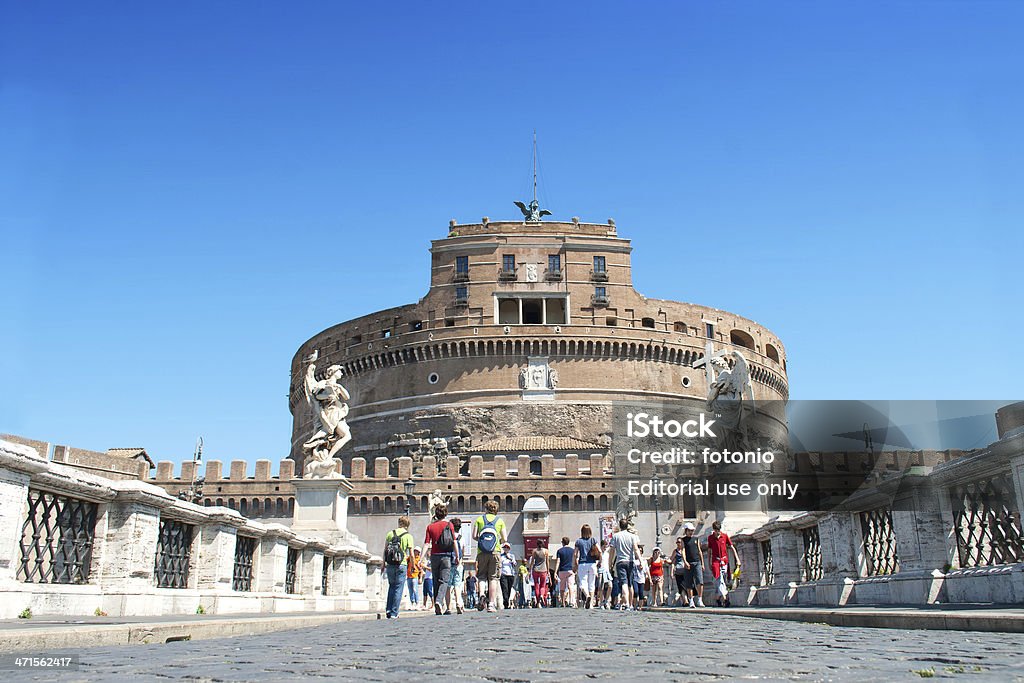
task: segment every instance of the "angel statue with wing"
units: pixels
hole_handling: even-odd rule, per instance
[[[719,426],[724,428],[722,439],[724,447],[733,450],[743,450],[747,435],[744,414],[744,399],[748,396],[752,409],[754,400],[748,365],[743,355],[739,351],[732,350],[712,355],[709,360],[714,378],[709,385],[706,406],[707,410],[714,413]],[[733,361],[730,367],[727,357]]]
[[[527,205],[519,201],[513,203],[522,211],[525,222],[540,222],[544,216],[549,216],[553,214],[546,209],[542,210],[539,207],[539,203],[535,198]]]
[[[330,478],[341,478],[337,472],[335,455],[351,438],[351,432],[345,420],[349,412],[347,402],[350,398],[349,392],[339,383],[343,373],[341,366],[333,365],[328,368],[324,379],[317,380],[315,375],[318,350],[307,359],[308,364],[304,380],[304,391],[307,403],[314,417],[314,435],[302,445],[307,454],[302,477],[309,479]]]

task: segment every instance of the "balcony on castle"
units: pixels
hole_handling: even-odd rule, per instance
[[[461,283],[468,282],[470,279],[468,271],[456,271],[453,276],[453,283]]]
[[[517,275],[515,269],[500,269],[498,272],[498,277],[499,281],[507,282],[508,281],[517,281]]]
[[[607,282],[609,278],[607,270],[592,270],[590,276],[591,281],[598,282]]]
[[[563,273],[561,269],[547,269],[545,272],[545,281],[561,281],[563,278]]]
[[[609,297],[605,295],[593,295],[591,298],[591,302],[593,306],[598,307],[606,307],[609,305],[610,301]]]

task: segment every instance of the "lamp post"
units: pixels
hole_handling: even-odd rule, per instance
[[[406,501],[405,512],[406,516],[410,515],[411,509],[412,496],[415,485],[415,482],[410,478],[403,483]]]
[[[654,496],[655,523],[656,525],[656,538],[655,547],[660,548],[660,537],[659,504],[658,486],[659,478],[656,472],[655,472],[651,479],[652,489]]]
[[[204,478],[206,477],[198,476],[198,471],[202,464],[202,458],[203,440],[200,435],[197,440],[192,462],[193,463],[192,474],[188,490],[179,494],[179,498],[198,504],[202,501]]]

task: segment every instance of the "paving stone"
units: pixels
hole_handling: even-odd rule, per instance
[[[486,680],[495,682],[619,680],[658,676],[668,680],[849,681],[921,680],[916,671],[932,670],[935,678],[977,681],[1024,681],[1024,661],[1019,634],[830,627],[826,625],[754,619],[717,614],[710,610],[649,613],[546,609],[339,623],[256,636],[141,646],[106,647],[66,651],[80,656],[80,670],[63,672],[20,672],[19,680],[86,682],[111,680],[217,682],[262,680],[273,681],[321,679],[389,681],[432,680]]]

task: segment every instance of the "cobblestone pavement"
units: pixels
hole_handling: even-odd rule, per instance
[[[232,681],[317,679],[399,681],[442,679],[487,680],[496,682],[593,679],[620,680],[659,676],[672,680],[739,680],[864,681],[917,680],[931,672],[935,678],[968,680],[1024,681],[1021,634],[852,628],[717,615],[711,612],[634,613],[550,609],[352,622],[257,636],[142,646],[109,647],[67,651],[81,656],[79,670],[47,673],[19,671],[15,679],[0,671],[3,680],[74,681]]]

